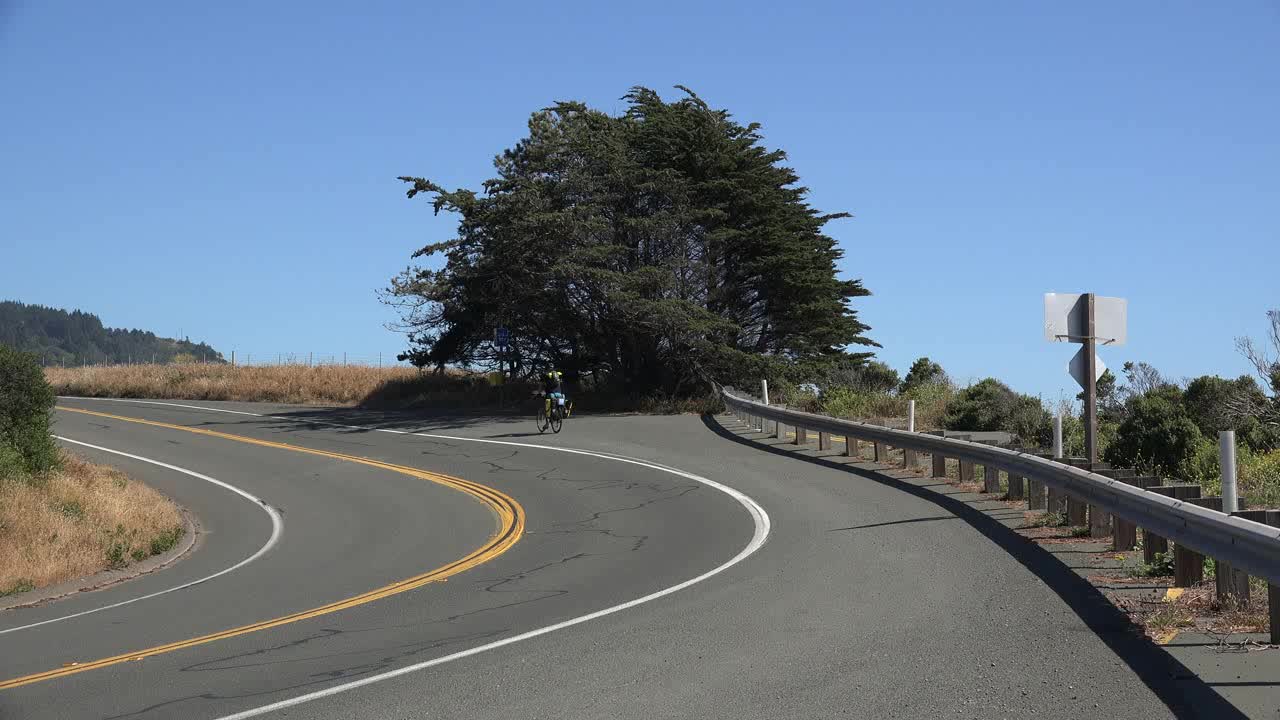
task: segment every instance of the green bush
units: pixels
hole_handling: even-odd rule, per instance
[[[1164,385],[1129,400],[1126,417],[1117,429],[1116,436],[1104,455],[1104,459],[1118,467],[1134,467],[1162,474],[1171,475],[1183,469],[1189,458],[1193,458],[1204,438],[1182,403],[1182,392],[1177,387]]]
[[[1238,492],[1252,507],[1280,508],[1280,450],[1262,454],[1249,452],[1243,453],[1237,458]]]
[[[1038,398],[1017,393],[1001,382],[993,378],[987,378],[959,392],[947,406],[943,419],[944,428],[955,430],[984,431],[1006,431],[1016,436],[1024,443],[1035,445],[1045,445],[1052,440],[1052,420]]]
[[[58,451],[50,432],[53,408],[56,398],[54,392],[45,379],[43,371],[34,356],[0,345],[0,473],[8,475],[32,475],[49,470],[57,465]]]

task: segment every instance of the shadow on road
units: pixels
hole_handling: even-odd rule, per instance
[[[1226,719],[1247,717],[1183,664],[1145,637],[1140,629],[1093,585],[1039,546],[967,503],[932,490],[867,469],[813,455],[786,450],[742,436],[723,426],[714,416],[704,415],[702,421],[714,433],[727,440],[792,459],[846,472],[895,489],[932,503],[960,518],[1008,553],[1052,589],[1072,610],[1160,699],[1176,717]]]

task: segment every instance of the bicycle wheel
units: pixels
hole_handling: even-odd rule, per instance
[[[554,433],[559,433],[562,427],[563,417],[563,411],[558,408],[554,408],[549,419],[551,428]]]
[[[536,416],[536,420],[539,433],[544,433],[548,428],[547,416],[545,412],[545,408],[540,403]]]

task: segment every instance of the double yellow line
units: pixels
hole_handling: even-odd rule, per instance
[[[415,589],[432,582],[437,582],[498,557],[517,543],[524,532],[525,512],[515,499],[495,489],[459,478],[366,458],[202,429],[75,408],[58,407],[62,410],[198,434],[262,446],[333,458],[396,472],[437,483],[471,495],[492,510],[497,518],[497,529],[485,544],[458,560],[438,568],[361,594],[319,607],[256,623],[176,642],[24,676],[0,681],[0,690],[12,688],[142,659],[337,612]]]

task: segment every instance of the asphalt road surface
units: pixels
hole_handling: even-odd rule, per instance
[[[183,561],[139,579],[36,607],[0,611],[0,718],[541,718],[1232,717],[1233,711],[1129,629],[1083,581],[1029,549],[1010,546],[982,515],[880,474],[799,460],[753,442],[730,418],[577,416],[557,435],[538,435],[531,419],[446,419],[236,403],[156,402],[61,400],[55,432],[91,458],[123,468],[189,508],[201,523],[197,546]]]

